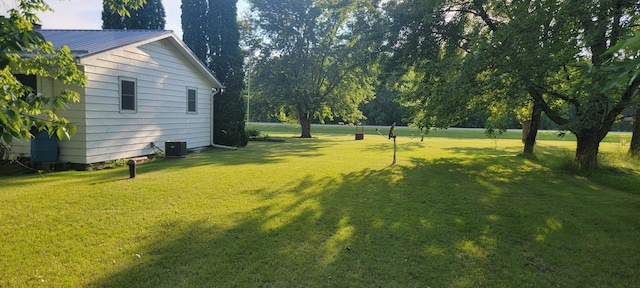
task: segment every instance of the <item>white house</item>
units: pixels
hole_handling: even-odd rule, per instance
[[[56,47],[68,46],[76,58],[76,63],[89,79],[85,88],[65,86],[61,83],[45,78],[36,79],[38,93],[55,93],[65,88],[75,89],[81,96],[80,102],[72,104],[70,108],[60,113],[77,126],[77,133],[71,140],[59,141],[59,162],[86,164],[133,157],[155,153],[154,145],[164,150],[165,141],[185,141],[188,149],[213,145],[213,96],[224,87],[181,40],[172,31],[138,30],[39,30]],[[30,143],[18,143],[11,149],[15,154],[29,155]]]

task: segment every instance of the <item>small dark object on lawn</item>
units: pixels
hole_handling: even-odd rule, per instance
[[[135,178],[136,176],[136,161],[134,160],[129,160],[128,159],[127,164],[129,167],[129,173],[130,177],[128,178]]]

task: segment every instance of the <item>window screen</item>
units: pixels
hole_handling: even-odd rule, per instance
[[[136,82],[128,80],[121,80],[121,110],[136,111]]]
[[[196,107],[197,101],[197,96],[196,98],[197,92],[195,89],[187,89],[187,112],[197,112]]]

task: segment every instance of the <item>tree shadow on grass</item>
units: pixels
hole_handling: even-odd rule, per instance
[[[40,182],[54,182],[62,179],[72,186],[73,183],[79,182],[96,184],[98,183],[113,182],[129,180],[129,175],[128,168],[119,167],[117,168],[111,168],[95,172],[89,171],[64,171],[60,173],[56,172],[44,173],[34,173],[16,176],[11,176],[3,177],[10,181],[3,181],[2,177],[0,177],[0,187],[19,187]],[[73,177],[73,181],[69,180],[69,175],[64,173],[75,173]]]
[[[566,148],[558,147],[538,146],[534,155],[528,156],[524,156],[521,154],[516,154],[516,150],[510,149],[506,151],[513,152],[513,154],[504,153],[506,150],[500,150],[472,147],[458,147],[446,148],[456,154],[471,156],[475,159],[488,158],[501,159],[498,161],[508,161],[512,163],[521,161],[525,158],[538,165],[544,169],[551,170],[555,173],[585,177],[597,184],[628,193],[640,194],[640,169],[633,167],[623,167],[610,162],[606,153],[600,153],[600,168],[590,172],[586,175],[581,175],[572,168],[574,152]]]
[[[214,149],[198,153],[190,153],[184,158],[170,158],[158,159],[145,163],[137,165],[136,169],[140,177],[148,173],[163,170],[176,170],[211,165],[221,165],[225,166],[242,165],[250,163],[267,165],[282,162],[286,156],[290,162],[292,157],[297,157],[301,159],[312,157],[322,156],[321,148],[330,145],[333,141],[317,139],[299,139],[286,142],[262,142],[250,143],[249,147],[236,150]],[[96,184],[129,180],[128,166],[95,171],[79,171],[75,181]],[[7,187],[25,185],[31,183],[43,181],[52,181],[59,177],[55,171],[51,173],[35,174],[34,173],[14,176],[6,176],[0,175],[0,179],[5,178],[11,178],[10,181],[4,181],[1,185]]]
[[[198,153],[192,153],[187,156],[187,159],[179,158],[168,158],[164,160],[166,162],[159,161],[155,163],[150,163],[149,169],[178,169],[209,165],[216,163],[225,165],[262,164],[270,164],[282,162],[285,157],[297,157],[301,158],[310,157],[314,157],[323,155],[320,151],[321,148],[332,142],[328,140],[314,139],[292,139],[285,142],[251,142],[247,147],[236,150],[214,149]]]
[[[366,287],[499,287],[602,286],[631,287],[640,280],[637,273],[639,256],[626,250],[640,234],[633,226],[640,212],[613,192],[604,206],[600,198],[588,196],[601,192],[586,180],[567,177],[521,158],[480,157],[472,160],[459,159],[413,160],[413,165],[355,172],[321,178],[305,177],[292,187],[284,186],[247,192],[262,199],[255,207],[237,211],[238,221],[234,227],[221,227],[213,217],[203,217],[197,221],[173,223],[171,230],[158,231],[153,240],[140,246],[141,256],[122,266],[121,270],[89,284],[98,287]],[[588,214],[613,203],[619,207],[621,215],[602,217]],[[600,226],[593,226],[594,218]],[[625,245],[611,245],[622,241]]]

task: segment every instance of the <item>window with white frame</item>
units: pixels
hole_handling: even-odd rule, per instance
[[[137,84],[135,79],[131,78],[127,78],[121,77],[120,80],[120,110],[123,112],[135,112],[137,105]]]
[[[187,113],[196,113],[197,111],[197,89],[193,88],[187,88]]]

